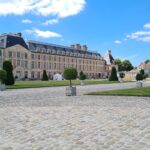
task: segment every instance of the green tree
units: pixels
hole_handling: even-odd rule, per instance
[[[125,77],[125,73],[121,72],[119,74],[120,78],[124,78]]]
[[[115,67],[112,67],[111,75],[109,79],[109,81],[118,81],[117,72]]]
[[[150,62],[150,59],[148,59],[144,62],[146,63]]]
[[[129,60],[125,60],[122,62],[123,68],[124,71],[129,71],[133,69],[133,66]]]
[[[145,73],[144,69],[142,69],[141,68],[140,73],[143,77],[143,79],[146,79],[148,75],[146,74]]]
[[[118,65],[118,71],[123,71],[124,70],[123,67],[122,61],[118,58],[114,60],[116,62],[114,63]]]
[[[136,76],[136,80],[138,81],[143,80],[143,78],[142,74],[138,73]]]
[[[48,81],[49,79],[47,75],[46,70],[43,70],[42,82],[43,81]]]
[[[7,74],[5,70],[0,70],[0,80],[3,85],[5,82],[5,80],[7,76]]]
[[[140,74],[144,76],[145,73],[143,68],[142,70],[141,68],[140,73]]]
[[[126,60],[122,61],[118,58],[116,59],[115,60],[115,64],[119,65],[118,66],[118,71],[129,71],[133,69],[133,66],[129,60]]]
[[[64,70],[64,74],[63,74],[65,79],[70,81],[70,87],[72,87],[72,83],[71,80],[73,80],[77,78],[77,69],[75,68],[69,67],[71,68],[65,68]]]
[[[86,78],[86,76],[83,72],[82,70],[80,73],[79,79],[81,80],[85,80]]]
[[[5,84],[8,85],[12,85],[16,82],[15,81],[13,74],[13,67],[10,61],[4,61],[3,64],[3,70],[5,70],[7,74],[5,81]]]

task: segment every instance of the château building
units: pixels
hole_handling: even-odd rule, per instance
[[[110,71],[108,69],[106,62],[102,56],[98,53],[89,51],[87,46],[85,45],[81,46],[80,44],[71,45],[70,47],[57,45],[53,44],[45,43],[34,41],[25,41],[23,38],[21,33],[16,33],[18,34],[4,34],[0,35],[0,67],[2,67],[2,64],[4,60],[9,60],[12,62],[13,68],[13,72],[16,79],[31,79],[35,80],[37,79],[41,79],[43,71],[45,69],[50,79],[52,79],[54,74],[59,73],[59,74],[63,74],[64,68],[70,67],[74,67],[77,68],[78,74],[81,70],[82,71],[86,74],[88,78],[104,78],[108,75]]]
[[[106,66],[106,70],[108,78],[109,77],[111,73],[112,67],[115,67],[118,71],[118,65],[115,64],[115,61],[112,55],[111,50],[109,50],[105,53],[104,58],[105,60],[107,65]]]

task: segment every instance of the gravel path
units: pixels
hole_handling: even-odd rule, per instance
[[[98,96],[88,96],[83,94],[94,91],[98,91],[116,89],[121,89],[135,86],[135,83],[124,83],[122,84],[97,85],[77,86],[77,97],[65,97],[65,87],[43,88],[31,89],[9,90],[0,93],[0,150],[106,150],[150,150],[150,97],[142,97]],[[144,86],[150,86],[150,82],[145,82]]]

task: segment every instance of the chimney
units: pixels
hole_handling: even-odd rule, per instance
[[[22,37],[22,34],[23,33],[19,32],[15,35],[19,35],[17,36]]]
[[[88,49],[87,45],[83,45],[82,48],[83,51],[87,51]]]
[[[73,44],[69,47],[74,48],[75,48],[75,45]]]
[[[76,44],[75,47],[76,49],[81,50],[81,45],[80,44]]]

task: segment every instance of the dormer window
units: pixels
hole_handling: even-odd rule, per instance
[[[12,52],[10,51],[8,52],[9,58],[12,58]]]
[[[17,52],[17,58],[20,58],[20,52]]]
[[[0,42],[3,43],[4,43],[4,39],[1,39]]]

